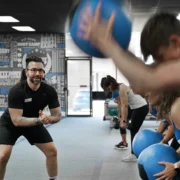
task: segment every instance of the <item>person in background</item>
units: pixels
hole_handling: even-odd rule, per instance
[[[132,89],[128,86],[122,83],[118,83],[112,76],[108,75],[109,76],[105,77],[100,81],[104,82],[102,83],[104,91],[108,94],[108,92],[114,92],[117,90],[119,90],[119,94],[120,110],[121,117],[119,117],[120,121],[120,127],[124,129],[128,128],[130,130],[131,140],[131,153],[123,158],[122,160],[125,161],[136,161],[137,159],[133,152],[132,147],[132,142],[134,138],[134,137],[139,130],[145,118],[148,113],[148,106],[146,100],[139,95],[135,94],[134,93]],[[131,110],[132,110],[131,123],[128,122],[128,106],[130,106]],[[123,141],[125,141],[126,135],[125,133],[122,137]],[[125,146],[128,144],[124,144]]]
[[[120,141],[116,146],[115,144],[115,149],[121,150],[122,149],[128,149],[127,136],[127,132],[125,128],[121,128],[121,126],[119,125],[120,133],[122,140],[123,141]],[[112,92],[112,97],[118,105],[118,115],[119,119],[120,119],[121,115],[121,103],[119,95],[119,90],[114,91],[116,92]],[[129,105],[128,108],[128,121],[130,120],[132,115],[132,111]],[[120,124],[120,122],[119,120],[119,124]]]

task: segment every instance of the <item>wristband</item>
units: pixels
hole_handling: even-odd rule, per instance
[[[178,166],[178,162],[174,163],[174,168],[177,174],[180,175],[180,168]]]

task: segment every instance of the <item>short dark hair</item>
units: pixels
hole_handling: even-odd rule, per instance
[[[119,85],[116,80],[116,79],[109,75],[106,76],[108,77],[103,77],[101,80],[101,86],[104,90],[105,91],[106,91],[108,86],[111,85],[112,85],[112,89],[116,90],[117,89]]]
[[[36,56],[30,56],[26,58],[26,68],[27,68],[29,63],[31,62],[35,62],[39,63],[39,62],[43,64],[44,67],[44,63],[42,59]]]
[[[150,54],[151,55],[155,58],[157,54],[160,47],[163,46],[168,46],[169,44],[169,39],[172,34],[175,34],[180,35],[180,22],[176,17],[174,14],[172,14],[165,12],[159,12],[151,17],[147,22],[144,27],[141,34],[140,44],[142,53],[144,57],[145,62]]]
[[[104,84],[106,80],[106,77],[104,77],[101,79],[101,83],[100,84],[102,89],[104,89]]]

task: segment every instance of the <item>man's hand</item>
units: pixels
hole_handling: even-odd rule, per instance
[[[41,120],[42,124],[50,124],[51,122],[51,120],[47,115],[43,114],[43,112],[41,109],[39,112],[39,119]]]

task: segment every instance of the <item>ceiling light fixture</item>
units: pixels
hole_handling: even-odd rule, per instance
[[[8,23],[13,22],[11,23],[15,22],[19,22],[20,21],[11,16],[0,16],[0,22],[4,23]]]
[[[29,26],[12,26],[12,28],[18,31],[37,31]]]

